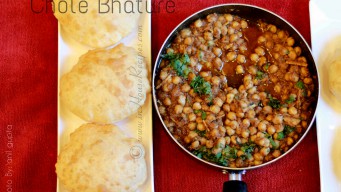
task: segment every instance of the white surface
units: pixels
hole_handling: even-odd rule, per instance
[[[154,191],[153,174],[153,161],[152,128],[152,107],[151,94],[148,94],[145,104],[142,107],[142,111],[139,112],[124,120],[117,123],[118,126],[129,136],[134,137],[142,142],[145,148],[145,156],[147,163],[148,178],[144,185],[140,187],[139,192],[150,192]],[[90,48],[80,44],[66,35],[61,27],[59,27],[58,46],[58,65],[59,69],[58,80],[65,73],[71,70],[72,67],[77,63],[79,56],[87,52]],[[121,42],[126,45],[134,47],[145,57],[149,71],[151,71],[151,15],[147,13],[142,13],[138,28]],[[68,142],[70,133],[71,133],[82,124],[87,123],[76,116],[69,111],[58,101],[58,154],[60,149],[60,148]],[[64,192],[66,191],[61,184],[57,180],[57,192]],[[140,118],[138,114],[144,114]],[[59,81],[58,83],[58,90],[59,88]],[[150,10],[149,6],[148,10]]]
[[[310,7],[311,32],[312,42],[312,51],[317,64],[320,77],[321,89],[321,97],[319,103],[316,120],[317,124],[318,145],[319,151],[320,174],[321,188],[322,192],[341,192],[341,182],[337,177],[334,171],[335,170],[332,158],[332,148],[341,147],[341,139],[336,137],[336,130],[341,128],[341,103],[333,96],[329,90],[328,81],[328,66],[332,61],[341,56],[341,0],[310,0]]]

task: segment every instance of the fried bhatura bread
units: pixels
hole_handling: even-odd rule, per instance
[[[135,49],[120,44],[112,49],[102,49],[92,50],[81,56],[78,62],[69,73],[67,73],[61,77],[60,86],[60,98],[62,104],[75,114],[86,121],[100,123],[104,124],[117,122],[137,112],[138,108],[144,104],[147,93],[150,89],[145,62],[143,57],[139,56]]]
[[[336,98],[340,101],[341,101],[341,64],[341,59],[337,59],[339,60],[334,60],[334,61],[330,63],[329,70],[329,86],[330,90]]]
[[[146,163],[144,157],[144,148],[136,139],[126,137],[118,127],[111,125],[84,124],[70,135],[70,140],[61,150],[56,165],[56,172],[60,181],[66,189],[72,192],[121,192],[132,192],[137,190],[139,186],[145,182],[147,176],[146,169]]]
[[[54,14],[60,23],[63,29],[64,30],[77,41],[95,48],[102,48],[107,47],[116,43],[129,34],[137,27],[140,15],[136,9],[132,14],[133,8],[131,3],[126,3],[122,0],[115,1],[115,3],[108,2],[108,5],[101,5],[99,0],[74,0],[66,2],[63,0],[53,0],[54,4]],[[105,1],[101,1],[102,4],[107,2]],[[59,2],[64,1],[63,4]]]

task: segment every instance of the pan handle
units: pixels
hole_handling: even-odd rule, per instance
[[[247,192],[247,185],[246,183],[242,181],[242,174],[246,173],[244,172],[246,171],[230,171],[229,174],[229,181],[224,182],[223,187],[223,192]],[[223,173],[227,173],[228,172],[224,170]]]

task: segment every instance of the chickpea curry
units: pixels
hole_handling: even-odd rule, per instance
[[[233,168],[256,166],[276,158],[287,151],[297,142],[308,127],[313,115],[312,103],[317,99],[314,93],[316,88],[314,82],[317,77],[310,74],[306,58],[301,53],[301,49],[287,31],[282,30],[271,24],[262,21],[252,22],[235,15],[227,14],[210,14],[206,18],[198,19],[187,28],[181,30],[162,56],[155,87],[158,107],[160,113],[166,126],[175,139],[196,156],[207,161],[220,165]]]

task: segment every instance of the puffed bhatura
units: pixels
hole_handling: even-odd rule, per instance
[[[75,114],[86,121],[90,122],[105,123],[114,123],[123,119],[137,112],[138,108],[144,104],[146,97],[146,93],[149,92],[150,88],[146,66],[143,57],[140,57],[135,49],[120,44],[112,49],[102,49],[92,50],[81,56],[77,64],[73,67],[71,71],[61,77],[60,86],[60,98],[62,103]]]
[[[341,101],[341,79],[340,75],[341,71],[341,60],[340,59],[332,61],[329,67],[329,86],[330,90],[336,98],[340,101]]]
[[[111,192],[125,192],[136,191],[145,181],[147,176],[146,169],[146,163],[144,157],[144,148],[136,139],[125,136],[119,128],[113,125],[84,124],[70,135],[70,141],[61,150],[56,165],[56,171],[61,183],[70,191],[75,192],[96,192],[100,191]],[[139,155],[131,154],[132,148],[138,148]]]
[[[59,5],[58,7],[54,6],[54,14],[65,31],[76,40],[84,44],[97,48],[104,48],[113,45],[132,32],[137,26],[140,14],[136,11],[133,11],[136,13],[127,13],[118,6],[126,1],[120,0],[114,2],[121,2],[112,4],[113,11],[104,12],[100,10],[99,4],[99,0],[74,0],[70,3],[60,3],[61,0],[53,0],[54,5]],[[131,4],[125,4],[125,10],[132,10],[133,8]],[[85,9],[79,6],[84,6],[85,1],[87,6],[87,11],[84,10]],[[85,13],[71,11],[73,10],[81,10]]]

